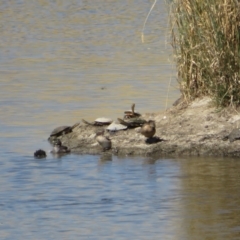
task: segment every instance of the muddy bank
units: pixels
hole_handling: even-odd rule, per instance
[[[226,109],[219,111],[214,107],[209,98],[204,98],[196,100],[187,106],[180,103],[179,105],[171,107],[170,109],[161,113],[148,113],[141,116],[147,120],[152,118],[156,123],[156,136],[162,140],[156,143],[148,144],[145,141],[145,137],[140,134],[140,128],[131,129],[115,132],[109,132],[105,131],[105,135],[110,137],[112,144],[112,149],[107,151],[116,155],[168,156],[240,156],[240,141],[233,138],[230,142],[228,137],[232,130],[240,126],[240,115],[235,111]],[[59,137],[64,145],[70,148],[72,153],[87,154],[100,154],[103,150],[96,142],[95,137],[95,133],[107,127],[85,125],[87,124],[81,123],[73,128],[72,132]]]

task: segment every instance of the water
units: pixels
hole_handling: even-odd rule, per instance
[[[239,239],[240,235],[239,218],[239,186],[239,171],[240,163],[238,159],[161,159],[127,158],[121,159],[109,156],[93,156],[69,155],[59,159],[50,157],[46,160],[35,160],[29,156],[19,156],[12,154],[7,154],[5,161],[1,161],[0,179],[1,183],[0,210],[0,227],[1,239],[155,239]]]
[[[156,112],[165,109],[168,85],[171,78],[168,106],[179,96],[175,79],[176,74],[171,59],[171,49],[168,43],[167,14],[163,1],[159,0],[151,14],[145,29],[145,44],[141,43],[141,32],[144,21],[153,1],[97,1],[93,3],[88,1],[1,1],[0,6],[1,29],[0,46],[0,148],[0,239],[7,239],[240,239],[239,201],[240,197],[239,178],[240,161],[236,159],[206,158],[178,158],[174,159],[130,157],[120,158],[104,154],[100,156],[78,155],[68,155],[61,158],[57,158],[48,153],[47,160],[37,160],[33,159],[33,153],[37,148],[50,149],[47,138],[55,126],[74,124],[84,118],[89,121],[101,116],[110,117],[114,119],[122,115],[124,110],[129,109],[132,103],[136,103],[136,110],[140,112]]]

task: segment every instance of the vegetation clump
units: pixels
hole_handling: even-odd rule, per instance
[[[177,66],[178,76],[178,80],[180,84],[180,89],[185,99],[189,101],[202,96],[209,96],[214,99],[217,105],[223,107],[231,105],[235,107],[240,105],[240,4],[239,0],[182,0],[169,0],[172,43]]]

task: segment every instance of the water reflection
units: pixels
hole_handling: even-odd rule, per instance
[[[156,238],[173,239],[239,239],[239,233],[239,184],[239,174],[240,162],[236,159],[207,159],[203,158],[179,159],[139,158],[118,158],[108,153],[104,153],[100,156],[68,155],[60,159],[56,159],[50,156],[42,161],[37,160],[32,157],[24,158],[17,156],[13,156],[7,161],[1,161],[0,180],[1,185],[0,208],[1,215],[5,220],[1,221],[0,230],[4,235],[14,238],[20,234],[28,239],[27,231],[31,236],[39,235],[43,238],[50,234],[55,238],[59,237],[66,238],[96,238],[100,239],[117,238],[152,239]],[[13,210],[15,214],[10,214]],[[56,231],[55,224],[58,226]]]
[[[112,153],[110,152],[105,152],[100,155],[99,164],[105,164],[107,162],[112,161],[113,157],[112,158]]]
[[[209,239],[238,239],[240,236],[240,224],[239,226],[240,219],[239,214],[235,214],[240,210],[239,190],[240,184],[238,180],[239,176],[238,172],[240,167],[240,161],[237,159],[219,159],[200,158],[189,161],[185,159],[185,163],[181,164],[181,170],[184,177],[182,180],[182,207],[183,205],[182,213],[186,216],[184,223],[185,230],[188,235],[195,236],[194,239],[205,239],[202,237],[207,235]]]

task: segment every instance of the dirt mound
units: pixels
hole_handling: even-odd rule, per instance
[[[118,155],[139,155],[148,156],[152,155],[167,156],[191,155],[200,156],[240,156],[240,141],[237,141],[237,137],[229,142],[228,137],[231,132],[237,130],[240,124],[240,115],[235,111],[228,109],[218,111],[212,104],[210,98],[203,98],[196,100],[187,106],[183,106],[181,103],[161,113],[147,113],[142,116],[147,120],[152,118],[156,123],[156,141],[146,142],[145,137],[140,134],[140,128],[129,129],[112,133],[105,131],[105,135],[111,139],[112,143],[111,153]],[[63,144],[69,147],[73,153],[88,154],[98,154],[102,152],[101,148],[97,143],[95,139],[95,133],[106,128],[97,126],[91,126],[81,123],[74,128],[72,132],[61,137]]]

